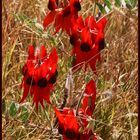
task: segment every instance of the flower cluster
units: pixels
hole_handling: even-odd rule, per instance
[[[107,22],[105,18],[103,18],[98,22],[96,22],[93,16],[88,16],[84,22],[81,16],[77,19],[77,20],[74,26],[73,27],[72,33],[70,37],[70,43],[71,43],[73,47],[72,54],[73,55],[75,59],[74,58],[73,65],[74,69],[78,67],[81,68],[83,65],[84,63],[85,65],[89,64],[92,70],[96,73],[96,64],[97,60],[100,60],[100,51],[105,47],[104,32],[104,28]]]
[[[34,46],[29,46],[28,57],[27,61],[23,67],[22,72],[22,73],[24,76],[21,87],[22,86],[24,89],[24,91],[23,96],[20,102],[23,102],[28,95],[29,92],[32,97],[33,95],[33,103],[37,104],[36,105],[36,108],[38,108],[38,103],[40,103],[44,108],[43,101],[44,100],[46,100],[48,104],[49,102],[50,104],[50,92],[53,88],[54,83],[56,82],[57,74],[58,74],[57,70],[57,66],[58,56],[56,50],[57,49],[53,49],[49,56],[47,58],[47,54],[45,46],[41,46],[40,49],[36,50],[36,54]]]
[[[87,65],[91,65],[90,66],[94,73],[96,73],[96,62],[101,59],[100,56],[100,51],[105,48],[104,32],[104,28],[107,22],[108,21],[104,18],[103,18],[97,22],[95,20],[93,16],[88,16],[84,21],[81,15],[80,17],[77,12],[81,10],[80,0],[69,0],[65,5],[64,3],[59,1],[59,7],[58,5],[58,1],[54,0],[49,0],[48,7],[50,11],[46,16],[43,23],[44,29],[53,22],[55,29],[55,33],[57,33],[60,29],[60,28],[68,34],[70,38],[70,42],[73,47],[72,51],[73,61],[73,70],[78,68],[82,68],[83,64]]]
[[[86,86],[86,88],[83,94],[84,94],[82,101],[82,105],[81,108],[78,109],[78,116],[76,116],[76,110],[66,107],[65,106],[61,112],[55,107],[54,109],[57,116],[59,122],[58,131],[59,133],[63,135],[63,139],[66,140],[83,140],[87,140],[90,138],[92,138],[92,140],[96,140],[96,138],[90,129],[87,128],[88,122],[87,118],[93,114],[95,103],[96,93],[96,89],[95,84],[93,80],[91,80]],[[84,131],[80,132],[80,129]]]
[[[59,1],[59,5],[57,0],[49,0],[48,4],[48,8],[50,11],[45,18],[43,24],[44,28],[46,28],[49,24],[54,23],[55,31],[56,34],[60,29],[61,27],[62,29],[62,30],[67,32],[67,34],[70,34],[70,32],[74,22],[75,22],[78,17],[78,11],[82,10],[81,9],[81,6],[79,0],[69,0],[69,2],[66,1],[65,3],[61,1]]]
[[[82,16],[78,14],[81,9],[81,5],[82,1],[78,0],[49,0],[48,5],[48,9],[50,10],[45,17],[43,24],[45,30],[49,25],[53,24],[55,30],[53,34],[55,34],[61,29],[66,32],[69,37],[70,44],[72,45],[72,51],[71,56],[74,58],[72,64],[72,70],[78,70],[84,66],[85,64],[85,68],[89,65],[93,72],[96,74],[96,63],[101,60],[100,51],[105,48],[104,29],[107,21],[104,17],[97,22],[93,16],[89,16],[84,19],[83,20]],[[50,96],[51,92],[54,88],[54,84],[56,81],[58,73],[57,69],[58,57],[56,49],[52,49],[51,53],[48,56],[45,46],[42,46],[36,50],[34,46],[29,46],[28,57],[27,61],[23,67],[22,72],[24,77],[21,86],[24,89],[23,96],[20,102],[23,102],[29,93],[33,98],[33,104],[35,103],[37,110],[39,102],[44,108],[44,99],[47,103],[51,104],[50,100]],[[83,95],[80,108],[75,109],[67,107],[65,107],[60,111],[54,106],[54,110],[58,119],[58,132],[63,135],[63,140],[89,140],[87,139],[98,140],[92,130],[88,128],[88,117],[92,116],[95,107],[96,93],[96,85],[93,79],[86,86],[85,91],[81,94]]]

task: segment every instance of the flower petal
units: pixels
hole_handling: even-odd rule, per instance
[[[51,23],[52,23],[54,19],[57,12],[56,11],[52,11],[48,13],[43,22],[43,25],[44,29]]]

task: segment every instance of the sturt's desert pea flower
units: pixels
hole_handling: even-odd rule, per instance
[[[73,25],[73,32],[71,37],[70,38],[70,42],[73,46],[72,52],[72,56],[75,58],[73,62],[73,70],[77,68],[81,68],[83,65],[84,63],[87,67],[88,64],[90,66],[94,73],[96,73],[96,63],[101,60],[100,51],[105,47],[104,32],[104,28],[106,24],[107,20],[104,18],[103,18],[98,22],[95,21],[93,16],[88,16],[85,20],[84,22],[81,16],[78,18],[76,23],[74,27]],[[78,32],[76,35],[76,31]]]
[[[55,47],[50,54],[51,55],[47,55],[46,49],[45,46],[41,46],[38,51],[37,50],[35,55],[35,50],[34,46],[29,46],[28,57],[26,64],[23,67],[22,71],[24,76],[23,79],[21,87],[24,89],[23,96],[20,102],[23,102],[28,95],[29,93],[32,97],[33,95],[33,103],[35,103],[37,109],[38,107],[38,103],[40,103],[44,108],[43,100],[44,100],[48,103],[50,103],[50,92],[53,90],[54,86],[55,81],[56,83],[57,74],[58,76],[57,69],[58,56]]]
[[[89,140],[87,139],[91,138],[91,140],[97,140],[97,139],[94,134],[91,130],[82,132],[80,132],[80,129],[81,125],[79,121],[77,116],[75,114],[75,110],[70,108],[66,107],[63,108],[63,111],[60,112],[55,106],[54,109],[54,110],[58,119],[58,130],[59,134],[61,134],[62,135],[64,140]]]
[[[79,0],[72,0],[68,1],[68,4],[64,6],[64,5],[61,1],[61,5],[59,6],[57,6],[56,2],[53,0],[51,0],[50,2],[49,0],[48,7],[52,7],[48,9],[52,10],[50,11],[49,11],[45,17],[44,22],[43,20],[43,25],[44,29],[48,27],[48,24],[49,26],[52,22],[54,25],[55,30],[54,34],[58,32],[61,28],[63,30],[61,31],[66,31],[67,34],[70,34],[71,29],[74,22],[76,22],[76,20],[78,17],[78,11],[82,10],[81,9],[81,6]]]

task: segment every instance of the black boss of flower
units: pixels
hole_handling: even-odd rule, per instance
[[[54,11],[54,3],[53,2],[49,0],[48,5],[48,9],[52,11],[53,9]]]
[[[52,75],[49,81],[49,83],[54,84],[56,81],[58,75],[58,71],[56,69],[56,73],[55,71],[54,75]]]
[[[65,135],[66,133],[66,137],[71,139],[75,138],[76,134],[75,133],[72,129],[67,129]]]
[[[35,81],[32,76],[29,76],[28,78],[27,76],[26,83],[27,84],[30,86],[34,86],[36,84]]]
[[[91,49],[90,45],[87,43],[82,43],[80,47],[81,51],[85,52],[89,52]]]
[[[71,35],[70,38],[70,43],[71,45],[75,45],[76,41],[76,39],[74,35]]]
[[[45,78],[40,78],[37,83],[37,85],[41,88],[45,88],[47,85],[47,79]]]
[[[59,134],[64,134],[64,128],[60,125],[59,124],[58,129]]]
[[[63,12],[63,17],[65,17],[69,16],[71,12],[69,8],[67,10],[66,8]]]
[[[77,2],[74,2],[74,8],[78,11],[82,10],[81,9],[81,6],[79,1],[75,1]]]
[[[105,47],[105,40],[103,39],[99,42],[99,46],[100,50],[104,49]]]

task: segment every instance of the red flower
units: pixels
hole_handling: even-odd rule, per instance
[[[82,124],[81,122],[81,126],[85,129],[84,130],[82,134],[82,137],[91,137],[89,136],[93,135],[91,130],[89,129],[87,129],[88,122],[87,118],[88,116],[92,116],[95,106],[96,94],[96,88],[95,83],[92,79],[86,86],[84,93],[84,96],[83,96],[81,108],[79,108],[78,113],[79,117],[80,116]]]
[[[70,36],[70,41],[71,45],[75,46],[77,42],[79,39],[81,30],[85,27],[82,17],[80,17],[82,16],[78,17],[76,21],[73,21],[73,25],[71,29]]]
[[[73,64],[74,68],[72,69],[80,68],[82,67],[85,62],[87,64],[85,65],[90,65],[91,69],[96,73],[96,64],[97,60],[100,60],[100,50],[104,48],[105,43],[104,38],[104,33],[103,31],[106,24],[106,19],[103,18],[102,20],[97,23],[95,21],[93,17],[92,16],[88,16],[85,20],[85,24],[80,16],[79,18],[78,18],[76,23],[72,30],[73,32],[73,38],[69,41],[73,42],[71,44],[74,46],[72,52],[72,54],[75,58]],[[75,32],[77,31],[78,33],[76,34]]]
[[[99,50],[98,51],[98,46],[94,44],[93,43],[90,36],[88,31],[85,30],[87,30],[86,28],[82,31],[83,39],[80,41],[79,39],[75,44],[73,48],[72,53],[72,55],[76,58],[74,59],[75,61],[73,63],[73,68],[74,66],[73,70],[77,68],[77,67],[80,68],[84,65],[83,64],[89,65],[87,64],[89,64],[93,71],[96,73],[96,62],[98,59],[99,58],[97,54],[98,54]]]
[[[105,45],[104,36],[104,29],[107,22],[108,21],[104,18],[103,18],[98,22],[97,23],[97,27],[98,33],[96,37],[95,43],[98,45],[99,45],[99,49],[101,50],[104,49]]]
[[[80,122],[82,129],[83,127],[83,131],[80,133],[79,134],[79,140],[86,140],[90,139],[93,140],[97,140],[96,136],[95,135],[92,131],[91,129],[87,128],[88,124],[87,115],[85,111],[81,108],[79,108],[78,113],[79,117],[80,115],[81,122],[80,120],[81,124]]]
[[[33,97],[33,103],[35,103],[37,109],[38,107],[38,103],[40,103],[44,108],[43,101],[43,100],[48,101],[46,102],[50,103],[50,93],[53,88],[53,84],[55,83],[57,75],[57,64],[58,58],[56,50],[54,48],[48,58],[47,55],[47,53],[45,47],[43,46],[41,46],[40,51],[39,49],[35,56],[34,52],[34,48],[35,47],[31,46],[29,48],[29,55],[26,63],[23,68],[23,72],[24,76],[22,84],[22,86],[24,89],[23,97],[22,98],[20,102],[23,102],[28,95],[29,92]]]
[[[82,107],[80,108],[82,108],[86,115],[91,116],[93,113],[95,107],[96,93],[96,86],[94,81],[92,79],[86,86],[86,88],[84,92],[84,96],[82,100]]]
[[[107,22],[108,21],[104,18],[103,17],[100,21],[96,22],[93,16],[88,16],[85,21],[85,22],[89,27],[92,38],[93,39],[94,39],[95,44],[100,46],[98,47],[101,49],[103,49],[105,44],[103,44],[104,40],[104,29]]]
[[[79,126],[77,122],[76,116],[74,115],[74,111],[72,109],[68,108],[64,108],[62,112],[59,112],[55,107],[54,110],[58,119],[59,125],[58,129],[59,133],[63,135],[63,139],[66,140],[77,140],[79,128]]]
[[[78,17],[78,12],[81,8],[79,0],[70,0],[69,4],[65,7],[59,7],[63,9],[59,9],[53,8],[54,10],[48,13],[47,17],[46,15],[43,25],[45,29],[50,23],[52,23],[54,20],[55,33],[57,33],[60,29],[61,27],[62,29],[62,30],[67,32],[67,34],[70,34],[70,32],[74,22],[75,22]]]
[[[76,12],[81,10],[81,8],[80,1],[78,0],[70,0],[70,4],[71,10],[72,11]]]
[[[73,27],[73,28],[75,31],[79,31],[80,32],[85,26],[86,28],[86,26],[82,18],[82,16],[79,16],[76,21]]]
[[[27,78],[30,76],[29,71],[30,73],[34,71],[34,67],[33,60],[35,59],[34,52],[34,46],[29,46],[28,54],[28,58],[26,64],[23,66],[22,71],[23,76],[24,74],[23,80],[21,86],[24,87],[23,97],[22,98],[20,102],[23,102],[24,100],[28,95],[29,89],[30,89],[30,93],[32,93],[32,88],[27,84],[26,83],[25,81],[27,81],[28,84],[29,82],[30,82],[33,87],[35,83],[33,79],[31,78]],[[28,80],[31,79],[31,81]]]
[[[56,30],[57,33],[60,29],[61,27],[62,29],[62,31],[66,31],[68,35],[69,33],[70,35],[70,31],[72,27],[73,21],[75,21],[77,19],[78,15],[77,13],[73,13],[71,10],[71,8],[69,4],[67,7],[66,7],[61,11],[57,14],[55,19],[54,26]]]
[[[97,140],[96,136],[92,133],[92,131],[87,132],[89,133],[80,134],[80,139],[78,140]]]
[[[81,127],[79,122],[74,113],[74,110],[65,107],[62,112],[59,112],[56,108],[55,106],[54,110],[58,119],[58,132],[63,135],[63,139],[66,140],[88,140],[91,136],[93,139],[91,140],[97,140],[95,136],[94,135],[91,130],[89,131],[79,132],[80,127]],[[84,127],[84,129],[87,125],[87,124]],[[83,119],[82,120],[83,122]]]

